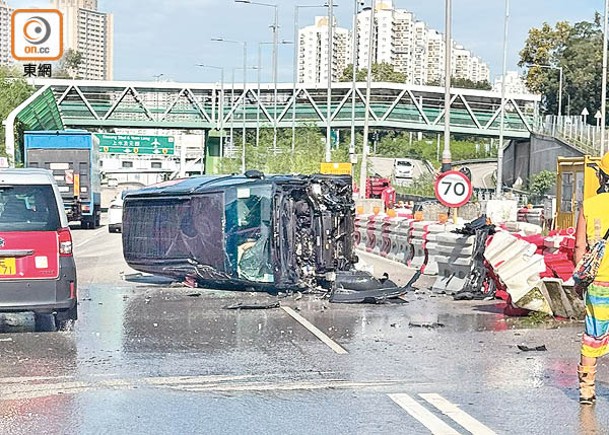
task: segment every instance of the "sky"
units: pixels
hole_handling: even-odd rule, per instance
[[[248,42],[248,66],[257,65],[259,43],[272,41],[273,8],[261,6],[236,3],[232,0],[99,0],[99,10],[114,13],[114,79],[153,81],[155,75],[163,74],[162,80],[181,82],[219,82],[220,70],[200,67],[196,64],[206,64],[224,68],[225,81],[230,81],[234,69],[243,66],[242,45],[212,42],[210,38],[222,38]],[[470,50],[490,65],[492,80],[502,72],[505,0],[453,0],[453,39]],[[572,23],[593,19],[595,11],[602,11],[604,4],[603,0],[510,0],[507,70],[517,70],[518,52],[522,49],[529,29],[547,22],[552,24],[563,19]],[[426,22],[428,26],[443,32],[445,0],[394,0],[394,6],[412,11],[417,19]],[[294,5],[323,5],[325,0],[258,0],[264,3],[279,3],[279,40],[294,41]],[[292,83],[294,46],[279,45],[278,64],[278,81]],[[354,0],[336,0],[335,14],[340,27],[351,28]],[[325,14],[325,8],[299,8],[299,27],[313,24],[314,16]],[[262,45],[262,81],[271,81],[271,45]],[[51,0],[7,0],[11,7],[47,7]],[[235,80],[239,82],[242,72],[236,71]],[[250,78],[257,73],[249,71]]]

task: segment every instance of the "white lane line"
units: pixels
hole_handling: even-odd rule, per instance
[[[435,435],[460,435],[459,433],[412,398],[406,394],[388,394],[389,397],[409,414],[421,423]]]
[[[86,244],[97,237],[99,235],[108,230],[104,227],[103,227],[99,229],[95,231],[94,231],[90,238],[86,239],[83,241],[74,245],[74,248],[78,248],[85,245]]]
[[[456,405],[450,402],[438,394],[432,393],[418,395],[422,398],[467,430],[474,435],[496,435],[496,433],[488,427],[472,417],[461,409]]]
[[[337,353],[340,354],[349,354],[346,350],[338,344],[307,320],[289,307],[282,306],[281,308],[295,320],[303,326],[324,343]]]

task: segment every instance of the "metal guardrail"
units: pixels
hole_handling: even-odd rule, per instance
[[[472,159],[457,161],[452,162],[453,165],[460,165],[475,164],[492,163],[496,163],[498,158],[494,157],[489,157],[491,158],[473,159]]]
[[[576,148],[585,154],[594,155],[600,155],[601,130],[600,126],[594,126],[586,123],[584,117],[580,116],[563,116],[549,115],[544,118],[542,123],[535,125],[533,131],[536,133],[556,138]],[[605,139],[609,144],[609,129],[605,134]]]

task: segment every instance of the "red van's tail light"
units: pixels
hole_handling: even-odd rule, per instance
[[[61,256],[72,256],[72,240],[70,230],[67,228],[63,228],[57,231],[59,241],[59,251]]]

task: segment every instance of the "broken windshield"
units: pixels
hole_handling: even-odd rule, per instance
[[[273,268],[271,262],[271,244],[272,188],[270,184],[242,187],[227,191],[225,212],[226,216],[226,241],[227,255],[231,265],[230,269],[237,274],[238,278],[261,283],[270,283],[274,282]]]

